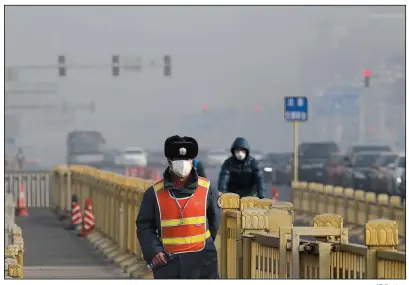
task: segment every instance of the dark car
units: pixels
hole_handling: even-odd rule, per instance
[[[386,152],[387,153],[381,153],[375,163],[371,166],[371,170],[368,175],[368,178],[371,185],[371,191],[378,193],[388,193],[388,173],[389,169],[388,166],[395,161],[398,156],[398,154]]]
[[[291,180],[291,174],[290,170],[291,170],[288,166],[289,161],[293,155],[292,153],[267,153],[259,162],[264,174],[264,178],[266,182],[276,184],[288,184]]]
[[[310,182],[325,183],[325,164],[330,157],[335,153],[338,153],[339,151],[338,145],[334,142],[310,142],[308,143],[301,143],[298,148],[298,180]]]
[[[399,185],[398,190],[399,196],[400,196],[402,200],[406,200],[406,171],[405,169],[401,177],[401,181]]]
[[[346,155],[348,160],[351,160],[354,156],[356,153],[366,151],[385,152],[391,152],[391,148],[389,146],[385,145],[353,145],[355,146],[350,146],[347,150]]]
[[[338,186],[342,186],[343,179],[345,168],[345,155],[341,153],[336,153],[331,156],[327,161],[325,165],[325,183],[331,185]]]
[[[345,170],[343,182],[343,186],[346,188],[351,188],[364,190],[369,191],[371,190],[371,185],[368,176],[371,171],[371,167],[376,161],[381,154],[380,152],[372,151],[366,151],[362,152],[359,152],[355,154],[350,162],[349,161],[345,163]]]

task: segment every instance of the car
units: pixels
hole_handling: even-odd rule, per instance
[[[356,153],[366,151],[386,152],[390,152],[392,151],[390,147],[386,145],[354,145],[347,148],[346,154],[347,160],[352,160],[352,159]]]
[[[406,168],[402,173],[400,181],[401,179],[401,181],[398,188],[398,194],[401,198],[402,200],[406,200]]]
[[[342,181],[345,169],[345,154],[341,153],[335,153],[328,159],[325,165],[325,183],[331,185],[338,186],[342,186]]]
[[[343,181],[343,188],[351,188],[365,190],[370,191],[371,186],[367,175],[371,172],[371,167],[376,161],[381,154],[381,152],[373,151],[362,151],[355,154],[350,161],[345,162],[345,169]]]
[[[270,182],[274,184],[288,184],[291,180],[291,168],[288,167],[289,160],[292,156],[292,153],[268,153],[259,161],[260,167],[264,174],[264,178],[265,182]]]
[[[388,167],[391,163],[395,161],[398,156],[398,154],[391,152],[382,152],[378,158],[372,166],[371,164],[371,169],[368,175],[369,182],[371,185],[371,190],[376,193],[384,193],[388,192],[388,178],[389,174],[388,173],[389,169]]]
[[[147,167],[147,161],[148,163],[147,154],[143,148],[139,147],[129,147],[127,148],[126,148],[123,155],[124,159],[124,164],[130,166],[128,165],[136,166]]]
[[[325,181],[325,164],[330,157],[335,153],[339,153],[339,146],[334,142],[329,141],[327,142],[311,142],[301,143],[298,148],[298,180],[302,181],[322,183]]]
[[[230,150],[215,150],[213,151],[211,150],[207,153],[204,164],[208,167],[219,167],[223,164],[225,160],[231,156],[231,154]]]
[[[405,153],[402,153],[398,154],[394,161],[388,164],[387,166],[386,173],[385,177],[387,182],[386,185],[388,192],[392,195],[400,194],[399,193],[399,187],[402,183],[402,176],[405,172],[406,166],[406,158]]]
[[[115,167],[119,167],[123,166],[124,163],[123,158],[124,160],[123,154],[120,150],[116,149],[109,149],[104,152],[104,167],[107,167],[111,168]]]

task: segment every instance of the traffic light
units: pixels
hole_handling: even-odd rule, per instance
[[[119,76],[119,55],[113,55],[112,58],[112,75],[116,77]]]
[[[171,59],[170,55],[165,55],[164,58],[164,76],[169,77],[171,76]]]
[[[66,75],[66,60],[64,55],[59,55],[58,58],[58,73],[60,77],[65,77]]]
[[[371,71],[368,69],[367,68],[364,72],[364,84],[365,88],[369,88],[370,86]]]

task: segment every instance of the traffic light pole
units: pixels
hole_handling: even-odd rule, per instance
[[[359,144],[364,144],[365,142],[366,127],[365,120],[365,99],[367,96],[367,88],[363,88],[363,92],[360,94],[359,103]]]
[[[57,65],[49,64],[23,65],[21,65],[6,67],[12,70],[50,70],[57,69],[59,77],[63,77],[67,76],[67,69],[84,70],[96,70],[111,69],[111,72],[114,77],[119,77],[121,69],[128,70],[138,70],[139,72],[142,68],[146,68],[163,67],[163,75],[166,77],[171,77],[172,73],[172,63],[170,55],[164,55],[161,64],[156,63],[155,61],[151,61],[151,65],[142,65],[140,58],[137,63],[121,64],[120,57],[119,55],[113,55],[111,59],[111,64],[67,64],[66,55],[57,55]]]

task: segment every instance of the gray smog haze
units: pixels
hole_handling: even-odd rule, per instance
[[[172,56],[173,78],[165,78],[161,69],[144,68],[141,72],[121,70],[120,77],[114,78],[109,67],[101,70],[76,70],[68,68],[66,78],[57,78],[57,69],[46,71],[21,71],[16,85],[34,81],[56,82],[58,86],[57,98],[36,98],[41,101],[77,103],[96,102],[95,114],[78,111],[63,121],[64,114],[33,111],[18,112],[21,122],[18,133],[19,143],[37,155],[55,163],[64,161],[65,141],[67,132],[73,129],[97,129],[105,135],[109,146],[121,149],[134,144],[150,149],[161,149],[165,138],[175,133],[197,137],[202,147],[227,148],[237,135],[248,138],[252,147],[266,151],[290,151],[292,143],[292,128],[283,118],[283,96],[310,96],[335,76],[352,79],[351,73],[360,74],[362,68],[375,61],[404,52],[404,34],[393,27],[404,27],[404,20],[389,20],[395,33],[385,32],[383,23],[369,27],[363,19],[374,13],[405,13],[402,7],[223,7],[6,7],[6,65],[56,64],[58,54],[65,54],[68,65],[97,63],[110,64],[112,54],[119,54],[121,62],[130,62],[139,56],[147,65],[152,59],[160,63],[165,53]],[[301,139],[330,139],[318,131],[313,118],[301,128]],[[208,104],[208,113],[203,115],[201,107]],[[254,111],[256,104],[261,106],[259,113]]]

